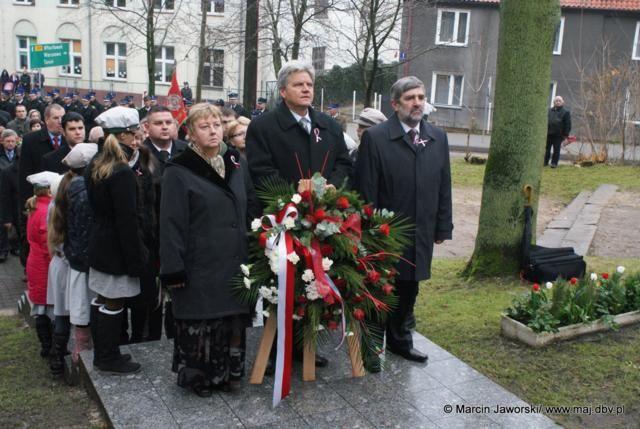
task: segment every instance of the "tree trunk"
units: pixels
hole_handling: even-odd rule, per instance
[[[255,105],[256,98],[257,80],[258,30],[258,0],[247,0],[246,7],[245,44],[245,57],[244,76],[243,101],[245,108],[250,109]]]
[[[534,1],[502,0],[500,8],[500,32],[497,63],[495,98],[494,129],[485,174],[478,232],[473,255],[465,271],[466,275],[481,276],[486,275],[513,274],[518,272],[521,254],[520,248],[524,226],[524,205],[526,200],[523,191],[525,185],[530,184],[534,190],[533,207],[534,211],[533,234],[535,238],[535,221],[547,128],[547,105],[551,73],[552,47],[555,29],[560,17],[559,0],[538,0]]]
[[[196,102],[201,102],[202,98],[202,86],[205,60],[207,47],[205,42],[205,38],[207,26],[207,4],[208,0],[201,0],[201,16],[199,40],[198,59],[197,81],[196,86]]]
[[[150,96],[155,95],[155,39],[154,16],[154,4],[153,0],[149,0],[146,19],[146,54],[148,78],[148,95]]]

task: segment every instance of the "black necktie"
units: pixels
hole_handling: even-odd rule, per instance
[[[410,129],[407,133],[412,144],[416,145],[417,141],[416,136],[417,138],[417,134],[415,130],[416,129]]]
[[[159,153],[159,158],[162,163],[166,163],[170,158],[170,154],[169,151],[165,150],[161,150]]]

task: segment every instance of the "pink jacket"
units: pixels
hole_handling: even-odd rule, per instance
[[[37,197],[36,210],[29,215],[27,223],[27,239],[30,247],[26,267],[26,272],[29,298],[35,304],[46,305],[48,268],[51,259],[48,251],[47,242],[47,213],[48,207],[51,197],[47,196]]]

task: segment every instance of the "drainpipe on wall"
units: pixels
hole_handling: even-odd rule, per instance
[[[244,87],[243,80],[242,67],[244,63],[244,44],[243,42],[239,48],[237,80],[237,92],[240,93]],[[243,31],[243,36],[242,40],[244,41],[246,36],[245,31],[245,21],[246,19],[245,2],[241,2],[241,11],[240,27]],[[241,101],[244,96],[242,93],[242,97],[238,97]]]
[[[93,35],[92,26],[92,9],[91,0],[88,0],[88,24],[89,38],[88,36],[89,42],[89,89],[94,91],[93,84],[93,64],[92,57],[93,59],[92,40],[92,33]]]

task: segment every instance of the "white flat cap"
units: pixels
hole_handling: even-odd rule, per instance
[[[86,167],[90,162],[97,152],[98,148],[97,144],[93,143],[80,143],[75,145],[67,155],[62,161],[62,163],[73,169]]]
[[[95,123],[99,125],[99,126],[113,134],[136,130],[139,126],[139,116],[138,111],[132,108],[122,106],[118,106],[105,111],[95,119]]]
[[[370,127],[381,123],[387,120],[387,117],[380,111],[376,109],[367,107],[362,111],[358,117],[355,122],[359,125],[366,127]]]
[[[41,172],[27,176],[27,181],[37,188],[50,188],[55,182],[60,180],[62,176],[54,172],[46,171]]]

